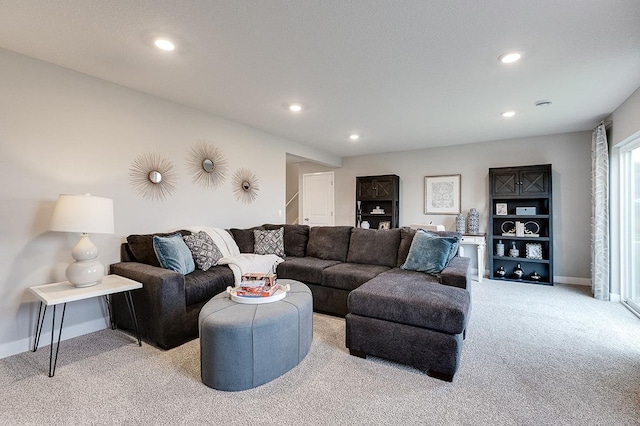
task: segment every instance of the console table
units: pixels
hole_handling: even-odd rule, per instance
[[[48,305],[53,307],[49,369],[49,377],[54,377],[66,308],[66,303],[104,296],[108,306],[111,328],[115,328],[111,312],[110,304],[107,295],[124,292],[129,310],[136,328],[136,335],[139,347],[141,343],[135,311],[130,291],[142,287],[142,283],[117,275],[108,275],[103,277],[99,284],[89,287],[76,287],[67,281],[30,287],[30,291],[40,299],[40,303],[36,325],[33,353],[37,350]],[[56,315],[56,306],[63,304],[54,359],[53,353]]]
[[[486,247],[486,234],[463,234],[462,238],[460,242],[459,255],[463,257],[464,255],[464,250],[463,245],[467,244],[470,245],[476,245],[478,274],[477,274],[478,282],[482,282],[484,271],[484,263]]]

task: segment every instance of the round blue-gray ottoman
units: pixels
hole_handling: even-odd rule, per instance
[[[311,290],[305,285],[295,280],[282,279],[277,282],[282,285],[290,284],[290,290],[284,299],[272,303],[256,304],[244,304],[233,301],[227,292],[220,293],[204,305],[199,314],[199,324],[201,367],[201,377],[204,384],[212,388],[225,391],[240,391],[260,386],[280,376],[297,365],[304,359],[310,348],[313,336],[313,307]]]

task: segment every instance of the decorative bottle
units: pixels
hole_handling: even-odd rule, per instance
[[[456,232],[463,234],[465,233],[466,225],[466,221],[464,215],[460,212],[456,217]]]
[[[467,220],[468,224],[468,233],[471,234],[479,234],[479,213],[475,208],[471,208],[468,214]]]
[[[514,242],[512,242],[512,247],[509,251],[509,256],[512,257],[519,257],[519,251],[516,247],[516,243]]]
[[[503,266],[501,266],[496,270],[495,275],[499,277],[504,277],[506,274],[506,272]]]
[[[504,250],[505,248],[503,242],[502,244],[502,240],[498,240],[500,241],[496,244],[496,255],[499,256],[504,256],[505,252]]]
[[[524,276],[524,272],[521,267],[520,263],[518,263],[516,267],[514,269],[513,274],[519,279],[520,279]]]

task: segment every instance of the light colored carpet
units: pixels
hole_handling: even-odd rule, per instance
[[[148,424],[167,425],[188,424],[405,425],[640,425],[640,320],[619,304],[593,300],[585,287],[558,285],[551,287],[485,280],[482,284],[473,281],[471,317],[460,368],[452,384],[433,379],[412,368],[374,358],[362,359],[350,356],[344,345],[344,319],[314,314],[314,340],[309,354],[300,365],[276,380],[255,389],[236,393],[215,391],[200,382],[198,339],[167,352],[146,344],[138,348],[131,337],[119,331],[106,330],[62,342],[56,377],[47,378],[48,347],[0,360],[0,425],[40,424]]]

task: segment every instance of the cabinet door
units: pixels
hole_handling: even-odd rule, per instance
[[[363,200],[372,199],[376,198],[375,181],[371,180],[364,180],[360,179],[357,183],[358,199]]]
[[[392,180],[374,180],[373,183],[375,187],[375,199],[392,199],[394,195],[394,185]]]
[[[530,170],[520,172],[520,195],[541,195],[549,193],[549,185],[548,174],[546,170]]]
[[[506,171],[504,172],[494,172],[492,180],[492,191],[494,196],[499,195],[518,195],[518,173],[511,171]]]

